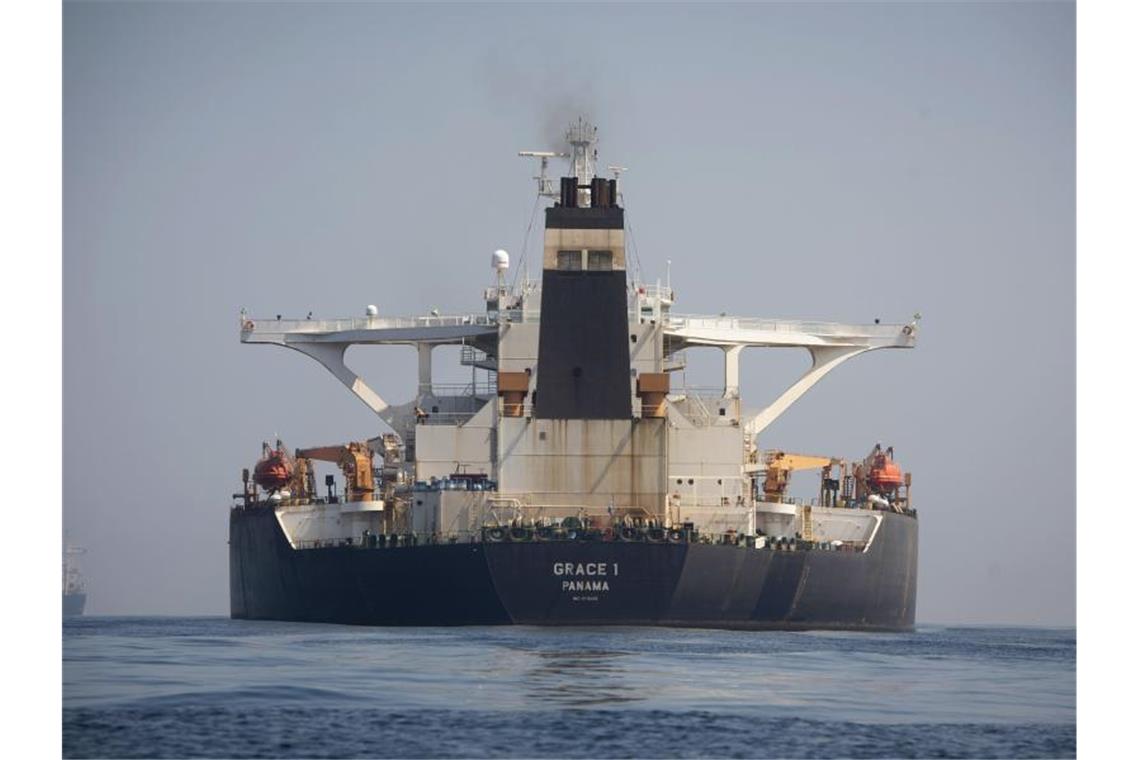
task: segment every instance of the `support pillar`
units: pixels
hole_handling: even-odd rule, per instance
[[[432,394],[432,354],[433,344],[429,343],[417,343],[418,359],[418,397],[421,398]]]
[[[871,349],[867,347],[834,346],[809,347],[812,358],[812,367],[785,391],[771,404],[750,420],[747,426],[748,434],[753,437],[758,434],[773,422],[789,407],[829,372],[846,360]]]
[[[740,371],[740,356],[745,346],[741,345],[724,347],[724,398],[740,398],[740,387],[739,383]]]
[[[345,364],[344,359],[347,344],[339,343],[289,343],[283,344],[318,361],[349,389],[378,416],[391,433],[396,432],[384,417],[384,413],[390,409],[389,404],[381,397]]]

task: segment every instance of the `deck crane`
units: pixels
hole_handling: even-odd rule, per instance
[[[345,501],[371,500],[374,494],[373,453],[366,443],[352,442],[342,445],[297,449],[295,453],[296,469],[295,480],[299,492],[311,498],[315,489],[313,481],[311,460],[315,460],[336,463],[345,477]]]
[[[816,469],[820,470],[822,476],[820,504],[828,503],[827,494],[838,489],[837,482],[832,479],[832,468],[837,465],[846,470],[846,462],[836,458],[791,453],[775,450],[764,453],[765,473],[763,489],[765,501],[778,502],[782,501],[790,480],[790,474],[795,470]],[[834,488],[829,488],[829,484],[836,484]]]

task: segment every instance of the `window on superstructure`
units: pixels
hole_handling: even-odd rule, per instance
[[[557,257],[557,269],[564,271],[580,271],[582,268],[582,260],[581,251],[577,250],[563,250],[558,252]]]
[[[587,268],[591,271],[611,271],[613,268],[613,255],[611,251],[607,250],[590,250],[588,253],[588,261]]]

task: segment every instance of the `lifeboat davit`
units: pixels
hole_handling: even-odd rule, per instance
[[[270,449],[256,465],[254,471],[254,480],[257,485],[268,491],[277,491],[285,487],[291,480],[293,473],[293,467],[291,462],[283,451]]]
[[[873,458],[872,464],[867,478],[867,482],[873,490],[881,493],[894,491],[904,485],[904,476],[900,467],[891,459],[884,454],[876,454]]]

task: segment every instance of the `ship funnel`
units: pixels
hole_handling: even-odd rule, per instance
[[[561,178],[557,203],[545,210],[541,315],[533,408],[534,419],[575,420],[628,420],[632,418],[631,360],[624,235],[624,210],[617,203],[617,181],[596,175],[597,129],[581,118],[566,134],[571,150],[571,175]]]

